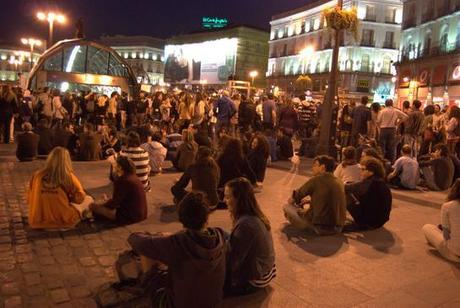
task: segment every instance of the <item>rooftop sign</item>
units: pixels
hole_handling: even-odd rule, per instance
[[[202,27],[208,29],[224,28],[225,27],[228,25],[228,19],[226,18],[212,17],[204,16],[206,17],[202,17]]]

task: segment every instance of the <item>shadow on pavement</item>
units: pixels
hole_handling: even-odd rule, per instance
[[[298,230],[287,223],[281,230],[287,237],[288,241],[293,243],[303,250],[315,256],[322,257],[328,257],[333,255],[337,253],[342,247],[344,243],[347,243],[347,237],[341,234],[330,236],[320,236],[316,235],[313,231],[305,230]]]
[[[225,298],[221,306],[222,308],[239,307],[265,307],[267,302],[268,304],[273,293],[273,290],[271,286],[269,286],[264,289],[259,291],[256,293],[249,295],[242,296],[229,298]]]
[[[348,233],[347,236],[348,238],[370,246],[377,251],[384,253],[391,254],[401,254],[403,249],[402,248],[402,240],[395,234],[383,227],[378,229],[368,231]]]
[[[173,204],[174,205],[163,203],[161,203],[159,208],[161,212],[160,215],[160,221],[164,223],[169,223],[176,222],[178,221],[178,217],[177,206]]]

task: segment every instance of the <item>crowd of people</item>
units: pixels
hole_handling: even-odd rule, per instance
[[[391,188],[412,190],[422,188],[442,192],[452,187],[447,202],[442,208],[442,224],[438,227],[429,224],[423,228],[428,241],[450,260],[460,261],[460,249],[454,242],[460,234],[460,163],[458,159],[460,132],[460,107],[454,106],[422,105],[421,101],[404,102],[401,109],[394,107],[391,98],[382,106],[376,102],[370,105],[366,96],[358,102],[348,101],[337,106],[338,112],[336,154],[315,156],[321,125],[322,104],[305,97],[274,97],[271,93],[256,99],[224,90],[218,96],[186,91],[150,94],[143,92],[131,99],[125,94],[63,93],[45,88],[36,94],[5,86],[0,96],[0,125],[3,143],[17,142],[17,158],[23,162],[46,156],[45,166],[33,175],[28,193],[29,223],[32,228],[57,229],[73,228],[84,219],[104,219],[120,224],[136,223],[147,219],[147,194],[155,188],[150,185],[150,177],[173,171],[183,173],[170,189],[184,230],[172,235],[131,234],[128,241],[140,260],[145,277],[160,271],[160,264],[166,264],[172,281],[173,302],[179,308],[196,301],[200,307],[212,307],[225,296],[251,293],[267,286],[276,275],[275,258],[270,223],[257,202],[254,194],[262,191],[267,165],[278,160],[295,160],[295,155],[313,157],[312,177],[293,192],[283,209],[285,217],[294,228],[309,230],[319,235],[331,235],[343,232],[381,228],[389,220],[392,204]],[[72,159],[86,161],[107,159],[113,184],[113,197],[96,200],[86,194],[72,168]],[[228,209],[234,226],[230,233],[208,226],[208,213],[218,209]],[[199,271],[204,283],[197,286],[192,278]],[[164,167],[167,159],[173,167]],[[15,127],[22,131],[13,134]],[[347,211],[352,220],[347,221]]]

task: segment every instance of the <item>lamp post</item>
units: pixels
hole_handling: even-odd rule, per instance
[[[48,49],[53,43],[53,39],[54,23],[55,21],[61,24],[65,23],[66,19],[67,18],[63,15],[58,13],[52,12],[46,12],[48,13],[42,12],[38,12],[36,16],[41,21],[47,21],[49,25],[49,29],[47,45]]]
[[[342,30],[337,29],[335,32],[334,46],[332,54],[331,72],[329,76],[328,86],[326,96],[322,106],[322,111],[320,135],[317,151],[318,154],[327,154],[329,155],[335,152],[335,131],[336,119],[333,121],[334,108],[337,89],[338,61],[341,35]],[[343,7],[343,0],[338,0],[337,7],[341,11]]]
[[[30,63],[30,70],[32,69],[33,63],[33,56],[34,46],[41,46],[42,44],[42,42],[40,40],[31,38],[22,38],[21,41],[24,45],[29,45],[30,47],[30,55],[29,59]]]

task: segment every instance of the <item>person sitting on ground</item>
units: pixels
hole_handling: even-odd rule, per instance
[[[425,181],[425,185],[431,190],[436,191],[442,191],[448,189],[452,184],[454,175],[455,167],[449,155],[448,147],[444,144],[437,144],[433,149],[431,156],[423,156],[419,158],[419,165]]]
[[[389,174],[391,171],[391,165],[390,161],[386,160],[378,149],[373,147],[371,147],[363,150],[361,155],[361,159],[369,157],[372,157],[378,159],[382,164],[384,166],[385,174]]]
[[[83,127],[83,132],[79,138],[79,144],[78,159],[82,161],[93,161],[100,160],[101,156],[101,139],[102,139],[101,135],[94,131],[94,124],[86,122]]]
[[[38,147],[40,136],[36,134],[32,131],[32,126],[28,121],[22,124],[23,133],[16,136],[17,146],[16,152],[16,156],[19,161],[32,161],[36,159],[38,151]]]
[[[68,122],[64,122],[61,127],[56,127],[54,130],[54,146],[59,146],[67,148],[72,156],[75,152],[77,137],[74,131],[72,124]]]
[[[284,208],[284,214],[287,219],[295,228],[303,230],[306,229],[311,229],[319,235],[327,235],[339,233],[341,232],[345,222],[346,210],[346,201],[344,187],[343,183],[332,174],[335,166],[335,162],[333,158],[325,155],[315,157],[312,168],[313,177],[298,189],[293,191],[292,197],[288,200],[288,204]],[[310,196],[310,204],[306,208],[302,208],[302,201],[306,196]]]
[[[148,153],[149,157],[149,163],[151,171],[150,170],[151,174],[157,174],[162,172],[162,167],[163,163],[166,158],[167,154],[167,149],[163,146],[161,142],[162,138],[162,135],[160,131],[156,131],[152,136],[148,136],[147,142],[140,146]]]
[[[207,127],[203,125],[199,126],[192,126],[193,135],[194,137],[194,141],[200,146],[212,147],[211,139],[209,138],[208,133]]]
[[[147,151],[140,147],[140,137],[138,133],[134,131],[130,131],[127,136],[127,147],[122,149],[120,152],[120,155],[129,158],[133,161],[136,168],[136,174],[143,186],[146,192],[150,191],[150,183],[149,176],[150,172],[149,159],[149,155]]]
[[[227,296],[249,294],[266,287],[276,275],[275,258],[270,222],[261,209],[255,197],[251,183],[245,178],[237,178],[228,182],[225,187],[225,201],[228,206],[233,224],[233,228],[229,240],[229,251],[227,255],[227,274],[225,292]]]
[[[227,247],[224,230],[207,227],[209,211],[206,198],[201,192],[190,192],[179,204],[179,220],[182,224],[184,229],[172,235],[167,236],[153,235],[146,233],[134,233],[129,236],[128,243],[136,253],[140,255],[143,273],[154,271],[159,261],[166,265],[171,286],[158,286],[172,289],[174,307],[183,308],[219,307],[223,297],[223,291],[226,267],[226,253]]]
[[[196,160],[193,164],[189,166],[178,181],[171,187],[171,191],[174,196],[175,203],[180,202],[187,193],[186,188],[191,180],[192,186],[192,191],[200,191],[204,193],[208,200],[210,208],[213,209],[217,206],[219,200],[217,192],[217,188],[220,177],[220,171],[218,166],[212,156],[213,152],[210,148],[202,146],[198,149]]]
[[[460,263],[460,179],[457,179],[449,191],[446,201],[441,208],[441,224],[437,226],[430,224],[424,225],[422,229],[428,243],[434,247],[441,255],[441,256],[450,261]]]
[[[118,137],[118,134],[115,127],[109,128],[105,126],[103,127],[102,140],[102,154],[104,158],[105,158],[109,157],[112,151],[107,150],[112,149],[114,153],[119,153],[121,150],[121,141]]]
[[[198,146],[193,137],[193,133],[187,129],[182,129],[182,143],[178,146],[174,160],[172,162],[175,168],[180,171],[184,171],[195,161],[195,157],[198,149]]]
[[[90,209],[96,217],[99,216],[112,221],[116,221],[120,225],[136,223],[145,220],[147,217],[147,202],[144,187],[136,174],[136,167],[134,162],[126,156],[118,156],[116,160],[115,169],[116,177],[113,186],[113,191],[112,198],[101,203],[94,203],[90,205]]]
[[[38,146],[38,155],[48,155],[54,147],[54,140],[53,142],[54,137],[53,130],[49,127],[50,125],[49,121],[45,118],[44,118],[40,120],[39,121],[35,130],[34,131],[36,134],[40,136]]]
[[[220,179],[218,187],[219,189],[223,189],[226,183],[231,180],[240,177],[246,177],[254,186],[256,183],[256,176],[254,172],[250,166],[248,161],[243,154],[242,144],[239,139],[230,138],[226,143],[222,153],[219,156],[217,160],[220,170]]]
[[[420,174],[419,165],[417,161],[413,158],[411,156],[412,149],[411,149],[410,145],[404,144],[401,151],[402,156],[396,160],[393,166],[393,171],[388,175],[387,180],[392,184],[400,188],[407,189],[415,190],[419,180]]]
[[[277,137],[276,141],[277,149],[277,159],[280,160],[288,160],[294,155],[292,142],[290,136],[286,134],[285,133],[282,129],[278,129],[277,132]]]
[[[262,184],[264,180],[266,171],[268,156],[269,158],[269,145],[264,135],[260,134],[255,134],[250,143],[250,148],[247,157],[249,164],[251,168],[255,173],[258,184]]]
[[[86,195],[80,182],[74,174],[71,159],[68,150],[62,147],[56,147],[50,153],[47,158],[45,166],[33,175],[29,185],[29,189],[27,193],[27,200],[29,208],[28,221],[31,228],[38,229],[53,229],[72,228],[77,225],[93,200],[90,196]]]
[[[360,171],[360,167],[356,160],[356,149],[352,146],[347,146],[342,151],[342,161],[336,168],[334,172],[334,176],[341,180],[344,184],[358,182],[361,178]]]
[[[380,228],[389,220],[392,203],[392,195],[390,190],[385,182],[385,172],[382,163],[375,158],[368,157],[363,159],[360,163],[362,180],[358,182],[345,185],[345,191],[347,195],[348,202],[347,209],[354,220],[354,225],[344,228],[350,230],[355,228],[360,230]]]

